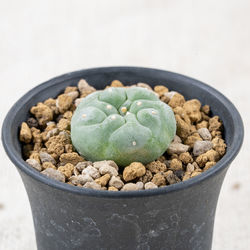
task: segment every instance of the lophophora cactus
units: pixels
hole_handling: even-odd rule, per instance
[[[94,161],[107,160],[113,160],[120,166],[124,166],[128,165],[132,162],[141,162],[145,164],[154,160],[164,153],[175,135],[176,129],[176,121],[172,109],[166,104],[161,101],[153,92],[141,87],[130,87],[128,88],[110,88],[90,94],[80,103],[74,113],[71,123],[71,134],[72,142],[77,151],[88,160]]]

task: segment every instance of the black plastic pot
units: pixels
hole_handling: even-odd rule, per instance
[[[223,95],[211,87],[201,82],[185,76],[165,71],[153,69],[132,67],[108,67],[83,70],[63,75],[46,82],[36,87],[23,96],[11,109],[5,119],[2,130],[2,136],[3,144],[8,155],[19,171],[27,191],[31,205],[36,234],[37,246],[39,250],[90,249],[114,250],[121,249],[137,250],[180,249],[205,250],[211,248],[212,237],[216,205],[222,182],[229,166],[239,151],[243,140],[243,125],[240,115],[232,103]],[[118,79],[127,84],[142,82],[148,83],[152,86],[159,84],[165,84],[168,88],[181,92],[186,99],[197,98],[204,104],[210,104],[213,115],[219,115],[224,124],[226,142],[228,146],[226,155],[213,168],[198,176],[187,181],[154,190],[119,192],[98,191],[76,187],[49,179],[27,165],[21,155],[21,148],[18,138],[19,125],[28,118],[28,111],[31,106],[50,97],[56,97],[67,85],[76,85],[80,78],[84,78],[98,89],[101,89],[112,80]]]

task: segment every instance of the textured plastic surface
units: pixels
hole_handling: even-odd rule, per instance
[[[165,71],[145,68],[125,67],[110,67],[84,70],[71,73],[55,78],[34,88],[20,99],[12,108],[5,119],[2,130],[2,136],[3,144],[7,153],[20,172],[28,194],[33,214],[38,250],[95,249],[109,250],[124,249],[152,250],[157,249],[178,249],[206,250],[211,248],[214,218],[219,192],[228,167],[239,151],[243,140],[243,125],[240,115],[232,103],[216,90],[201,82],[185,76]],[[114,79],[118,79],[127,84],[132,84],[138,82],[145,82],[153,86],[159,84],[165,84],[169,89],[181,92],[187,99],[198,98],[204,104],[209,104],[214,115],[219,115],[223,121],[225,128],[225,138],[228,146],[226,155],[212,168],[204,173],[190,180],[159,189],[142,191],[118,192],[99,191],[80,188],[57,182],[45,177],[35,170],[31,168],[22,160],[20,144],[18,140],[18,127],[28,116],[28,111],[31,106],[50,97],[56,97],[67,85],[76,85],[80,78],[84,78],[98,89],[102,89],[107,83]]]
[[[86,159],[92,161],[113,160],[120,166],[126,166],[133,162],[141,162],[146,164],[160,157],[166,150],[174,137],[176,130],[176,123],[173,111],[168,105],[163,102],[151,91],[144,88],[136,87],[130,88],[111,88],[93,93],[82,100],[75,111],[71,121],[71,137],[74,146],[81,155]]]

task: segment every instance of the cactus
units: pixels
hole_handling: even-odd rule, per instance
[[[176,129],[176,121],[172,109],[158,98],[155,93],[144,88],[139,87],[115,88],[111,87],[102,91],[97,91],[89,95],[80,103],[75,111],[71,121],[71,136],[72,142],[77,151],[88,160],[92,161],[109,160],[113,160],[120,166],[126,166],[133,162],[141,162],[145,164],[156,159],[164,153],[175,135]]]

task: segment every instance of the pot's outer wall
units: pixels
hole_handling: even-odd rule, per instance
[[[38,250],[95,249],[110,250],[123,249],[150,250],[167,249],[186,250],[206,250],[211,248],[212,236],[215,211],[220,188],[229,165],[238,152],[243,141],[243,126],[240,116],[235,108],[225,97],[215,90],[196,80],[177,74],[165,71],[144,68],[124,67],[110,67],[84,70],[63,75],[40,85],[29,92],[15,104],[7,116],[3,125],[2,135],[3,143],[7,153],[18,169],[21,175],[27,191],[31,205],[35,227]],[[18,137],[19,125],[28,118],[28,110],[38,102],[62,93],[65,87],[69,85],[76,85],[81,78],[85,78],[89,83],[98,89],[102,89],[114,79],[120,80],[126,84],[141,82],[149,83],[152,87],[159,84],[165,85],[171,90],[178,91],[184,95],[186,99],[197,98],[204,104],[210,105],[214,115],[219,115],[223,122],[225,129],[225,137],[228,147],[226,155],[215,167],[198,176],[187,181],[154,190],[127,192],[119,192],[97,191],[79,188],[56,182],[45,177],[25,164],[21,157],[21,147]]]
[[[202,250],[211,249],[212,235],[217,200],[220,189],[226,170],[223,170],[216,176],[188,189],[156,196],[136,198],[111,199],[77,195],[70,193],[66,193],[58,189],[53,189],[49,186],[35,180],[22,172],[21,173],[30,200],[34,221],[38,250],[86,249],[111,250],[123,249],[130,250],[136,249],[137,250]]]

